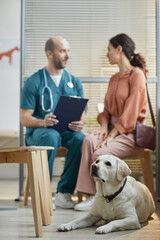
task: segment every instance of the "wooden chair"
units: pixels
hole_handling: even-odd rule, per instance
[[[51,189],[49,175],[48,165],[47,150],[55,148],[49,147],[40,147],[33,146],[29,147],[21,147],[6,149],[0,149],[0,163],[26,163],[28,170],[28,182],[30,189],[31,195],[32,205],[34,220],[36,236],[38,237],[42,237],[42,223],[46,226],[51,224],[51,218],[49,217],[53,215],[53,209],[51,193]]]
[[[131,158],[136,159],[140,159],[141,166],[142,170],[142,174],[144,183],[148,188],[150,191],[152,195],[154,200],[155,200],[154,182],[153,170],[151,154],[151,150],[147,149],[141,149],[137,151],[134,152],[136,153],[132,154],[133,155],[128,158]],[[123,160],[126,161],[127,158]]]
[[[23,204],[25,207],[28,203],[29,189],[29,183],[28,170],[27,172],[25,181],[24,194]],[[67,151],[67,148],[63,147],[59,147],[57,152],[56,157],[65,157],[67,153],[68,149]],[[48,164],[46,164],[46,167],[48,167]]]
[[[134,151],[136,152],[127,158],[122,160],[124,160],[129,165],[127,161],[127,159],[133,159],[134,162],[134,159],[139,159],[140,161],[141,166],[142,170],[142,174],[144,182],[145,185],[147,186],[151,193],[153,197],[154,201],[155,201],[154,183],[153,170],[152,166],[151,151],[147,149],[140,149],[136,151]],[[80,202],[82,201],[83,193],[79,192],[77,192],[78,198],[78,202]]]
[[[66,157],[66,155],[68,151],[68,149],[64,147],[59,147],[57,152],[56,157]]]

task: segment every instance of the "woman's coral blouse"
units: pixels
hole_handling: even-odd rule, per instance
[[[146,88],[145,83],[146,85],[146,79],[143,71],[139,67],[135,67],[130,71],[125,72],[121,75],[117,73],[111,77],[107,92],[105,96],[104,103],[104,111],[97,116],[97,121],[102,125],[102,121],[109,120],[111,116],[119,117],[119,120],[115,123],[115,127],[120,134],[130,132],[134,130],[136,125],[137,120],[143,123],[145,116],[147,105],[147,95]]]

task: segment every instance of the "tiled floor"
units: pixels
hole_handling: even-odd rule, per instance
[[[153,216],[153,219],[148,222],[148,224],[144,224],[140,230],[124,231],[115,232],[104,235],[98,235],[94,234],[96,227],[94,227],[83,229],[79,229],[74,231],[68,232],[57,232],[57,228],[61,223],[65,223],[73,219],[86,215],[86,212],[77,212],[73,210],[68,210],[56,209],[52,221],[51,225],[47,226],[43,226],[43,239],[48,240],[50,239],[63,240],[71,239],[76,240],[80,239],[87,240],[103,239],[114,240],[139,240],[143,239],[154,240],[160,240],[160,205],[158,202],[158,207],[156,212]],[[30,200],[27,207],[23,207],[22,202],[15,202],[14,200],[18,195],[18,180],[0,180],[0,237],[1,240],[8,240],[10,239],[15,240],[19,239],[23,240],[28,239],[35,239],[35,232],[34,228],[33,215]],[[57,182],[58,178],[52,182],[52,190],[55,192]],[[76,200],[76,197],[73,198]]]

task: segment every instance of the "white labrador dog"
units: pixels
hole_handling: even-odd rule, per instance
[[[147,187],[143,184],[137,181],[133,178],[129,176],[131,171],[125,162],[116,157],[109,155],[102,155],[92,164],[91,169],[91,176],[95,178],[96,183],[96,187],[97,191],[94,202],[91,209],[86,217],[74,220],[69,223],[60,225],[58,228],[58,231],[67,231],[72,230],[78,228],[82,228],[91,226],[95,224],[101,220],[104,220],[108,223],[95,229],[97,234],[107,233],[118,230],[137,229],[141,227],[140,223],[145,222],[152,214],[155,210],[155,205],[152,196]]]

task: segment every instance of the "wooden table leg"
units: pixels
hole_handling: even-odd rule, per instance
[[[38,180],[37,170],[38,162],[37,156],[35,151],[33,151],[28,153],[28,169],[29,179],[31,195],[32,205],[34,220],[36,236],[38,237],[42,237],[42,220],[41,216],[40,201],[39,191]]]
[[[28,170],[26,172],[26,177],[24,190],[24,194],[23,205],[26,206],[27,206],[28,202],[29,190],[29,183]]]
[[[49,208],[49,204],[47,200],[48,196],[47,197],[46,192],[45,190],[47,186],[45,185],[44,181],[44,177],[42,165],[42,158],[41,151],[37,151],[36,155],[37,155],[38,160],[38,164],[37,169],[38,174],[39,190],[40,196],[41,210],[43,225],[46,225],[44,226],[51,224],[50,213]]]
[[[45,187],[46,195],[48,198],[48,200],[47,200],[49,204],[50,211],[50,215],[53,216],[53,206],[52,195],[51,186],[49,172],[48,162],[47,151],[41,151],[42,157],[42,166],[44,179]]]

